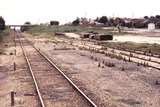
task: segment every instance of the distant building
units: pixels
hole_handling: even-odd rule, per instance
[[[155,30],[155,24],[153,23],[149,23],[148,26],[148,31],[152,31]]]

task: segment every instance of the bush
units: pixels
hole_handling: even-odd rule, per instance
[[[27,21],[23,24],[25,25],[23,26],[22,25],[20,29],[23,33],[23,31],[27,31],[29,28],[29,26],[25,26],[26,25],[31,25],[31,22]]]
[[[108,18],[106,16],[102,16],[98,21],[100,23],[106,24],[108,22]]]
[[[31,22],[28,21],[23,24],[27,25],[31,25]]]
[[[78,18],[72,22],[73,23],[71,24],[76,26],[80,24],[80,19]]]
[[[59,22],[57,21],[50,21],[50,25],[59,25]]]

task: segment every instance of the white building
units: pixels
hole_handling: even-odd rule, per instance
[[[154,31],[155,29],[155,24],[153,23],[149,23],[148,26],[148,31]]]

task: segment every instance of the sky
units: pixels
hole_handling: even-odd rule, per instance
[[[6,24],[22,24],[27,21],[29,21],[32,23],[43,23],[48,22],[51,20],[57,20],[61,22],[59,23],[63,23],[71,21],[79,17],[96,18],[97,16],[120,17],[134,17],[134,18],[138,17],[142,17],[146,15],[150,16],[153,15],[160,14],[160,5],[159,7],[160,1],[158,0],[0,0],[0,15],[1,17],[2,15],[6,22]]]

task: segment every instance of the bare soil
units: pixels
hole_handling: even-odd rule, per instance
[[[26,54],[31,65],[32,69],[32,71],[35,77],[39,88],[41,93],[42,98],[46,107],[91,107],[90,103],[86,102],[88,101],[82,97],[69,83],[58,71],[54,68],[41,56],[39,54],[31,45],[25,42],[23,43],[25,51],[26,49]]]
[[[14,99],[15,103],[14,107],[37,107],[39,106],[37,100],[36,93],[35,93],[33,84],[30,75],[27,71],[26,63],[23,56],[21,48],[18,46],[15,47],[14,42],[14,37],[12,32],[11,35],[4,37],[4,39],[2,43],[1,42],[1,47],[4,51],[3,50],[3,54],[0,55],[0,106],[3,107],[11,107],[11,96],[10,98],[11,91],[15,91],[15,95]],[[14,62],[16,66],[16,67],[15,71],[14,69]],[[16,55],[15,52],[15,48],[16,50]]]
[[[159,99],[160,93],[159,84],[156,83],[156,81],[159,81],[160,74],[159,70],[157,70],[153,68],[141,66],[131,62],[126,62],[116,59],[110,58],[102,54],[81,50],[76,47],[70,45],[62,42],[55,43],[51,39],[44,39],[38,38],[34,39],[32,38],[35,44],[35,46],[39,48],[52,58],[52,60],[56,62],[58,66],[62,68],[67,75],[88,95],[91,99],[93,99],[99,107],[107,107],[105,106],[112,107],[159,107],[160,105],[160,97]],[[110,67],[106,66],[105,63],[112,63],[116,66]],[[60,40],[58,41],[62,41],[64,40]]]

